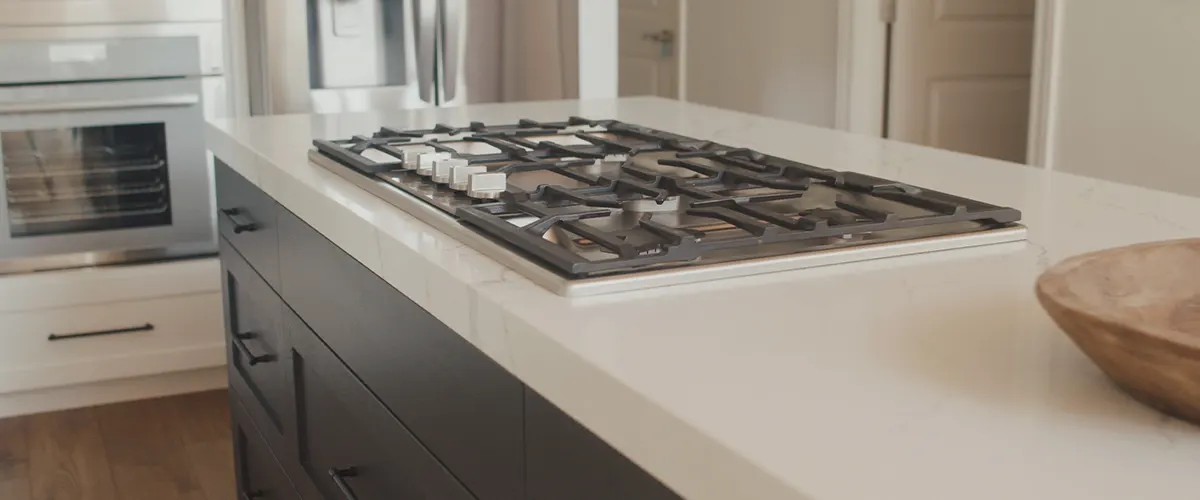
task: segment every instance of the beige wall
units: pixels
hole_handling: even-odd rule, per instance
[[[829,127],[834,125],[836,99],[838,0],[686,0],[686,99],[693,102]]]
[[[1058,87],[1052,98],[1056,105],[1049,129],[1050,168],[1200,196],[1200,51],[1200,0],[1061,0],[1058,63],[1052,71]]]

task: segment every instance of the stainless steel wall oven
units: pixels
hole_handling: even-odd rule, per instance
[[[211,171],[204,152],[199,47],[193,36],[56,41],[0,40],[0,163],[3,187],[0,191],[0,273],[8,273],[183,257],[215,253]]]

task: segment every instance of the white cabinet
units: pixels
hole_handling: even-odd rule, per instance
[[[119,266],[0,277],[0,394],[221,366],[224,362],[223,314],[221,305],[219,264],[215,258],[132,266]]]

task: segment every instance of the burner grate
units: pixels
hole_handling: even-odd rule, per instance
[[[379,178],[437,204],[451,199],[454,205],[440,205],[467,225],[533,257],[563,276],[580,278],[691,264],[722,252],[744,251],[756,258],[822,249],[988,230],[1010,226],[1021,218],[1019,211],[860,173],[826,169],[770,155],[621,122],[574,117],[560,122],[521,120],[515,125],[488,126],[475,121],[463,128],[439,124],[431,129],[408,131],[384,127],[370,137],[358,136],[342,141],[314,141],[317,151],[365,175]],[[472,200],[396,169],[404,147],[426,147],[508,175],[508,188],[496,202]],[[486,145],[495,151],[479,154],[464,153],[464,144]]]

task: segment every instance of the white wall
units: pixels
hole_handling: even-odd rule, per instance
[[[686,0],[686,99],[693,102],[829,127],[834,126],[837,82],[838,0]]]
[[[1049,168],[1200,196],[1200,55],[1200,0],[1059,0],[1056,61],[1050,73],[1056,87],[1050,98],[1053,104],[1048,131]]]

